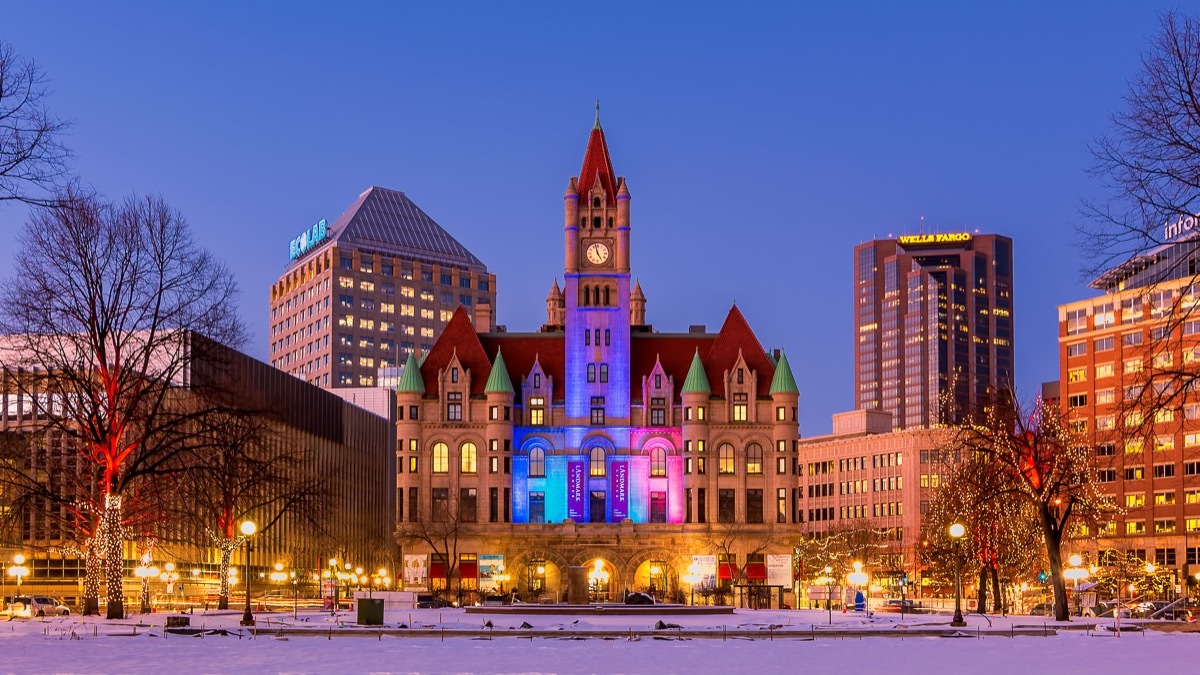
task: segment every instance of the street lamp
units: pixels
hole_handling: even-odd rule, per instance
[[[824,576],[817,578],[816,583],[826,586],[826,606],[829,617],[829,624],[832,625],[831,594],[832,594],[831,587],[834,580],[831,575],[832,571],[832,567],[827,565],[824,569]]]
[[[140,612],[144,614],[150,612],[149,582],[151,578],[160,576],[158,568],[151,565],[151,553],[147,550],[140,559],[141,563],[134,571],[134,575],[141,579],[141,607]]]
[[[23,554],[18,553],[13,556],[13,565],[7,570],[8,576],[16,577],[17,595],[21,595],[21,586],[23,578],[29,574],[28,568],[23,564],[27,561]]]
[[[684,576],[684,580],[689,584],[690,596],[690,604],[694,606],[694,589],[696,584],[700,581],[699,566],[694,562],[688,566],[688,574]]]
[[[950,625],[954,627],[963,627],[966,625],[961,610],[961,571],[962,567],[961,542],[966,532],[965,525],[955,522],[948,529],[948,533],[954,542],[956,547],[955,568],[955,612]]]
[[[1082,567],[1082,558],[1079,554],[1074,554],[1069,557],[1068,561],[1071,567],[1063,571],[1063,575],[1064,579],[1073,580],[1073,594],[1075,595],[1076,613],[1082,615],[1081,599],[1078,594],[1079,579],[1085,579],[1089,577],[1089,570]]]
[[[847,581],[853,585],[861,588],[865,588],[867,592],[865,599],[864,606],[866,610],[866,616],[870,618],[869,603],[869,589],[868,585],[869,577],[867,573],[863,572],[863,563],[856,560],[853,564],[854,572],[847,575]]]
[[[240,530],[245,540],[245,606],[243,616],[240,624],[244,626],[251,626],[255,623],[251,609],[250,601],[251,595],[251,585],[250,558],[252,551],[252,547],[250,543],[250,539],[257,531],[257,525],[251,520],[247,519],[241,523]]]
[[[164,565],[165,571],[159,575],[160,580],[166,584],[166,591],[173,609],[174,605],[174,584],[180,578],[175,569],[174,563],[169,562]]]

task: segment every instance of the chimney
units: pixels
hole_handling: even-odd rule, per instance
[[[488,333],[492,332],[492,323],[493,321],[492,308],[489,301],[482,300],[476,303],[475,312],[475,329],[477,333]]]

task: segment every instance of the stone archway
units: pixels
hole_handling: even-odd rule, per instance
[[[567,569],[569,565],[567,559],[557,552],[550,549],[537,547],[524,550],[512,556],[512,561],[506,568],[512,576],[513,587],[528,595],[528,599],[536,602],[545,597],[550,597],[557,601],[560,591],[565,589]],[[544,561],[540,566],[533,566],[533,561]],[[536,567],[543,567],[540,572]]]
[[[630,557],[626,564],[625,576],[629,590],[651,591],[657,601],[670,601],[675,592],[680,588],[680,579],[687,571],[686,559],[676,551],[659,547],[642,549]]]

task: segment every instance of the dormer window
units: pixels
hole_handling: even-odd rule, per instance
[[[459,371],[456,367],[451,369],[451,383],[458,383],[459,379]],[[740,370],[739,372],[739,384],[740,382]]]
[[[598,216],[593,217],[593,227],[596,229],[600,229],[602,225],[602,218]]]
[[[744,384],[744,369],[740,368],[737,371],[737,384]]]
[[[654,387],[657,389],[661,389],[662,385],[662,378],[661,374],[656,374],[654,381]]]
[[[541,387],[541,374],[536,372],[533,376],[533,388],[537,389]]]
[[[592,204],[594,208],[600,208],[601,206],[601,201],[599,197],[594,197],[592,201]]]

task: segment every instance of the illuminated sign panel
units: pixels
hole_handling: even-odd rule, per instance
[[[629,465],[627,460],[614,460],[611,465],[611,483],[610,490],[611,512],[610,522],[618,522],[629,517]]]
[[[327,234],[327,223],[326,219],[322,219],[309,229],[290,242],[290,258],[294,260],[305,253],[326,238]]]
[[[577,522],[588,522],[585,513],[585,507],[584,490],[586,463],[582,461],[569,461],[567,468],[567,517]]]
[[[1195,215],[1182,215],[1177,218],[1174,223],[1168,221],[1164,228],[1164,241],[1169,241],[1192,231],[1200,221],[1200,214]]]
[[[969,242],[972,238],[972,234],[964,232],[962,233],[945,233],[901,236],[896,239],[901,245],[908,246],[916,246],[946,244],[956,244]]]

